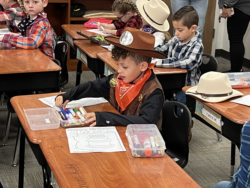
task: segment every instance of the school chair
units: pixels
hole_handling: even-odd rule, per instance
[[[188,163],[189,149],[188,135],[189,129],[191,122],[191,114],[188,108],[183,104],[179,102],[175,101],[166,101],[164,104],[162,111],[163,120],[162,123],[162,129],[161,133],[165,142],[166,146],[166,152],[180,167],[184,168],[187,164]],[[182,114],[178,114],[176,109],[181,108]]]
[[[218,67],[218,63],[216,59],[216,58],[209,54],[204,53],[202,56],[202,64],[200,65],[201,75],[203,75],[205,73],[212,71],[217,71]],[[221,135],[217,132],[216,133],[218,141],[222,141],[222,139]]]
[[[68,45],[65,41],[58,41],[55,47],[54,53],[55,51],[55,59],[58,60],[58,61],[54,61],[56,63],[60,66],[61,66],[62,69],[60,73],[59,80],[59,87],[61,88],[68,83],[68,76],[67,61]],[[58,62],[59,61],[60,65]]]

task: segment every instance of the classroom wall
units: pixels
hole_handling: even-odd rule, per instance
[[[226,19],[221,19],[221,23],[218,22],[219,12],[218,4],[218,0],[216,0],[217,2],[217,4],[215,14],[215,20],[214,24],[215,32],[215,36],[213,40],[212,51],[212,55],[215,55],[215,50],[218,49],[222,49],[229,52],[229,43],[227,31],[227,23]],[[245,46],[245,58],[249,60],[250,60],[250,23],[247,30],[243,41]]]

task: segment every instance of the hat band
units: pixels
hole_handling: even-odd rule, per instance
[[[162,25],[164,24],[160,24],[156,22],[149,16],[145,10],[144,6],[143,4],[143,9],[148,18],[154,23],[158,25]]]
[[[205,99],[209,97],[223,97],[228,96],[233,94],[233,91],[229,92],[231,93],[217,94],[212,94],[198,93],[197,90],[194,94],[194,92],[187,92],[185,93],[190,93],[196,95],[201,95],[201,97]]]

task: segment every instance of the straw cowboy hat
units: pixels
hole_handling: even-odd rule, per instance
[[[232,89],[229,78],[227,74],[216,72],[212,72],[212,71],[202,75],[199,81],[199,85],[189,88],[186,92],[187,95],[191,95],[204,101],[209,102],[215,103],[217,102],[221,102],[233,97],[241,96],[244,95],[240,92],[236,90]]]
[[[168,31],[169,29],[169,24],[167,19],[170,14],[170,11],[167,5],[161,0],[137,0],[136,4],[139,11],[141,15],[147,22],[150,25],[156,29],[160,31]]]
[[[160,59],[164,59],[168,56],[160,52],[154,50],[155,37],[151,34],[134,28],[128,27],[126,27],[123,33],[120,38],[116,37],[110,36],[105,37],[105,40],[111,44],[113,44],[113,45],[124,49],[138,54],[150,57],[152,57]]]

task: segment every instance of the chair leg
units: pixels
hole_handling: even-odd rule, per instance
[[[3,105],[4,101],[5,93],[4,91],[1,95],[1,105]]]
[[[43,175],[44,183],[44,188],[49,188],[50,186],[50,180],[48,172],[46,168],[46,164],[45,166],[42,166]]]
[[[221,134],[220,134],[217,132],[216,131],[218,141],[222,141],[222,139]]]
[[[18,165],[19,164],[17,164],[20,151],[20,145],[21,133],[21,129],[19,126],[18,131],[18,133],[16,141],[15,152],[14,153],[13,162],[12,166],[15,167]]]
[[[12,115],[12,113],[10,112],[8,112],[8,116],[7,120],[6,129],[5,136],[3,140],[3,145],[8,145],[6,144],[8,139],[10,126]]]

